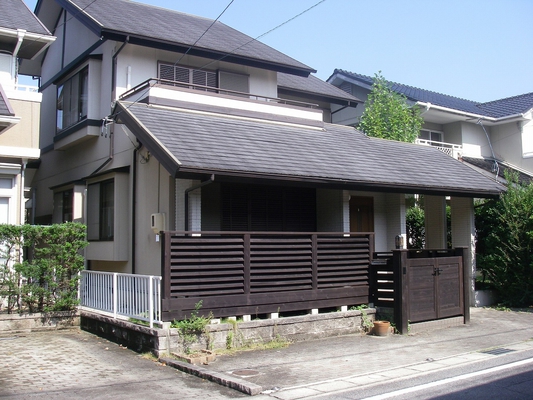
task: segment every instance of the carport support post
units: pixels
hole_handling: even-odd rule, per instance
[[[408,300],[409,302],[407,267],[407,257],[408,253],[407,250],[394,250],[393,253],[394,288],[394,320],[396,325],[396,329],[402,334],[408,333],[409,319],[409,307]]]

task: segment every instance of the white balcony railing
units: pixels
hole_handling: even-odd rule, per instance
[[[89,271],[82,271],[80,287],[80,306],[101,311],[112,314],[114,318],[121,316],[146,321],[153,328],[154,323],[162,323],[161,318],[161,276],[155,276]]]
[[[449,143],[435,141],[423,139],[416,139],[415,143],[421,145],[432,146],[436,147],[439,151],[443,152],[456,159],[458,159],[462,155],[463,149],[462,145],[460,145]]]

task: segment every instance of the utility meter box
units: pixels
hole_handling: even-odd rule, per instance
[[[151,214],[151,229],[157,234],[160,232],[165,230],[165,214],[163,213],[154,213],[156,214]]]

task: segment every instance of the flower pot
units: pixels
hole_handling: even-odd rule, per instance
[[[390,322],[388,321],[374,321],[373,334],[377,336],[386,336],[389,334],[390,330]]]

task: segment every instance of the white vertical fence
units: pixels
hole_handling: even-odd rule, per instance
[[[80,305],[84,307],[99,310],[113,314],[115,319],[119,315],[148,322],[152,329],[154,323],[161,323],[161,276],[156,276],[90,271],[83,270],[81,274],[80,293]]]

